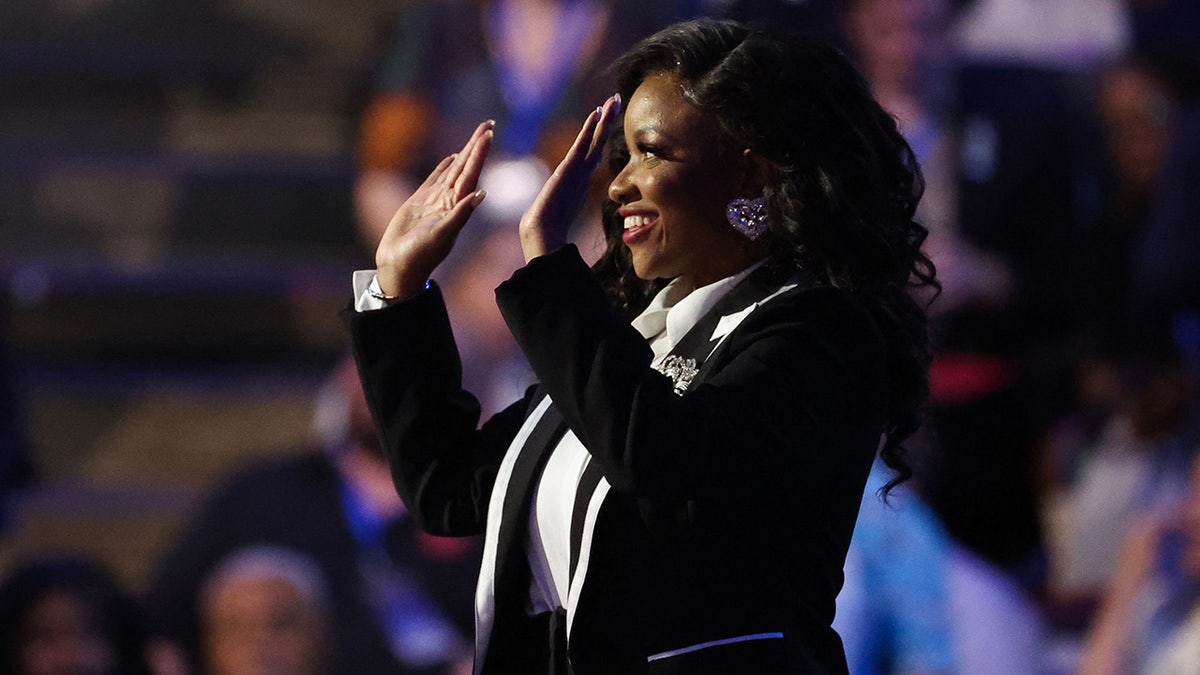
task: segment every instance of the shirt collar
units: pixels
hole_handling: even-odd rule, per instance
[[[649,341],[654,342],[665,337],[664,349],[655,348],[654,352],[669,352],[683,337],[718,301],[741,281],[764,263],[764,259],[733,275],[701,287],[693,289],[680,278],[674,279],[655,296],[645,310],[633,320],[632,325]]]

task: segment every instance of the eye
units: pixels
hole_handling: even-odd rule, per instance
[[[637,151],[642,155],[648,158],[662,158],[664,153],[661,147],[651,143],[643,142],[638,142],[636,145]]]

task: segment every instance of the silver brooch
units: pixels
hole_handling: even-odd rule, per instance
[[[654,368],[671,379],[674,384],[674,393],[681,395],[686,391],[697,374],[698,370],[695,359],[680,357],[676,355],[668,355]]]

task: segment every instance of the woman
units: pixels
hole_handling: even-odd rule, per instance
[[[920,183],[911,152],[861,78],[833,49],[747,30],[739,24],[701,21],[676,25],[645,40],[619,62],[619,92],[591,115],[518,229],[527,264],[497,289],[498,305],[541,382],[525,398],[476,429],[477,405],[460,387],[458,362],[440,294],[428,278],[483,195],[474,185],[491,141],[491,124],[481,125],[459,155],[447,158],[395,216],[377,251],[378,272],[356,274],[360,311],[347,313],[365,390],[385,443],[397,488],[416,518],[434,533],[487,535],[477,595],[476,673],[741,673],[846,672],[842,645],[830,626],[845,552],[875,449],[904,477],[900,443],[916,429],[927,386],[924,314],[905,292],[910,282],[933,283],[932,267],[918,249],[925,230],[911,221]],[[615,119],[622,118],[608,155],[616,175],[609,187],[608,250],[593,274],[566,240],[566,232]]]

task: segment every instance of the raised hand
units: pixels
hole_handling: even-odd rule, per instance
[[[385,295],[400,297],[409,297],[419,292],[433,271],[449,254],[457,236],[474,209],[485,198],[485,192],[477,189],[478,179],[492,142],[494,122],[490,120],[479,125],[461,151],[442,160],[428,177],[405,202],[391,219],[376,251],[376,262],[379,288]]]
[[[566,243],[568,230],[578,213],[588,189],[591,176],[603,156],[603,152],[613,121],[619,113],[621,104],[619,95],[614,95],[589,115],[567,154],[547,180],[531,207],[524,213],[519,226],[520,238],[526,261],[557,249]]]

